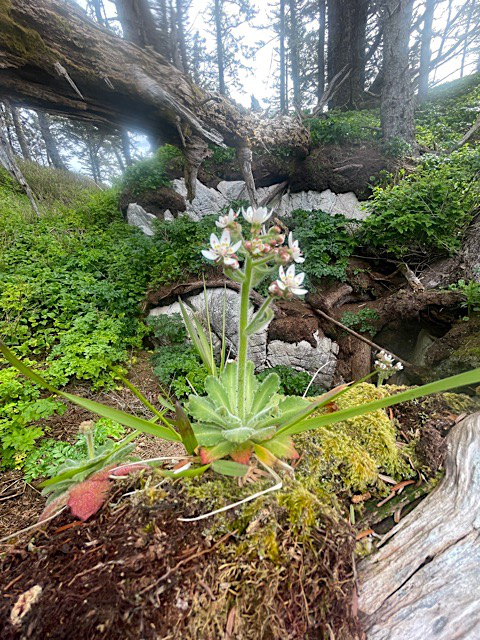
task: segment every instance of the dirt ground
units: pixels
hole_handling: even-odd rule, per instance
[[[31,525],[36,522],[45,505],[45,499],[35,487],[39,480],[29,484],[24,481],[21,472],[9,471],[0,475],[0,538]],[[94,393],[86,386],[76,384],[69,387],[68,391],[143,417],[149,418],[150,414],[141,402],[127,389],[122,387],[108,392]],[[66,412],[62,415],[56,415],[44,422],[47,437],[72,442],[74,441],[81,422],[99,417],[76,405],[68,404]],[[160,389],[152,370],[147,352],[142,352],[136,355],[136,360],[129,373],[129,380],[138,387],[151,403],[158,407],[157,397]],[[142,459],[165,455],[175,455],[183,452],[183,447],[177,443],[161,441],[153,436],[141,435],[138,440],[135,454]]]

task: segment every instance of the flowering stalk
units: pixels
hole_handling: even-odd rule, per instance
[[[244,279],[241,288],[241,296],[239,326],[238,347],[238,393],[239,391],[238,402],[239,414],[243,419],[245,416],[245,391],[246,371],[248,355],[248,347],[249,337],[247,333],[249,302],[250,291],[254,266],[253,265],[253,259],[247,255],[244,268]]]

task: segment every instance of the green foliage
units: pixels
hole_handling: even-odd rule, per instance
[[[73,444],[53,438],[46,438],[28,455],[23,466],[23,473],[26,481],[30,482],[36,479],[54,476],[66,459],[77,460],[87,457],[87,448],[85,438],[82,434],[78,434]],[[101,447],[110,439],[116,441],[125,436],[125,428],[113,421],[102,418],[95,423],[94,434],[94,447]]]
[[[305,254],[306,260],[303,266],[305,273],[312,278],[332,277],[341,280],[346,279],[346,271],[348,264],[348,259],[355,250],[356,242],[349,231],[349,224],[346,218],[341,215],[332,216],[322,211],[309,211],[297,210],[292,212],[292,227],[295,239],[298,240]]]
[[[279,376],[280,382],[279,392],[285,395],[302,396],[310,383],[312,377],[307,371],[298,371],[291,367],[284,365],[279,365],[266,369],[257,375],[257,379],[261,382],[271,373],[275,373]],[[310,386],[307,395],[309,397],[317,396],[323,393],[324,389],[314,382]]]
[[[176,168],[178,172],[181,169],[183,161],[182,153],[176,148],[170,145],[164,145],[157,150],[153,157],[138,162],[127,169],[122,178],[121,185],[124,189],[129,190],[133,196],[141,196],[145,191],[154,190],[163,186],[172,186],[169,177],[169,172]]]
[[[323,117],[310,118],[306,120],[306,125],[310,129],[311,143],[314,148],[326,144],[339,144],[347,142],[366,141],[378,140],[381,134],[379,114],[377,110],[370,111],[366,110],[356,111],[340,111],[334,110],[329,112]]]
[[[362,241],[364,245],[398,257],[420,258],[451,254],[458,250],[462,235],[480,201],[480,191],[477,174],[480,169],[480,149],[465,148],[445,157],[430,156],[425,158],[420,166],[412,173],[394,184],[373,187],[373,196],[368,205],[371,215],[364,221]]]
[[[122,320],[105,315],[96,311],[93,311],[74,319],[70,329],[62,334],[58,343],[54,346],[47,359],[50,366],[49,373],[57,385],[63,386],[73,377],[92,381],[93,388],[104,386],[115,379],[117,375],[113,370],[114,366],[127,360],[126,346],[141,348],[141,335],[140,331],[132,338],[128,333]]]
[[[201,222],[195,222],[184,215],[171,222],[159,222],[157,226],[157,233],[153,240],[156,252],[156,260],[151,269],[151,280],[156,285],[171,283],[180,281],[188,275],[200,274],[205,264],[200,252],[207,242],[210,235],[210,230],[216,217],[212,216],[204,217]]]
[[[208,372],[207,368],[203,365],[194,348],[186,344],[174,344],[171,346],[160,347],[151,358],[154,366],[154,373],[161,384],[170,389],[174,396],[178,399],[184,398],[192,393],[192,386],[196,393],[201,395],[205,393],[204,385]]]
[[[21,467],[27,455],[34,447],[37,440],[42,437],[44,430],[40,423],[56,413],[61,415],[65,410],[65,404],[55,399],[42,396],[40,389],[33,382],[27,381],[14,367],[5,367],[0,370],[0,434],[1,466],[5,468]]]
[[[472,312],[476,312],[480,311],[480,283],[472,280],[467,282],[461,278],[457,283],[450,286],[449,290],[460,292],[465,299],[460,303],[462,307],[467,309],[467,313],[469,317]]]
[[[19,160],[19,166],[27,182],[41,203],[49,208],[61,205],[72,207],[80,206],[83,203],[93,194],[99,191],[98,187],[91,179],[69,171],[45,167],[31,161]]]
[[[368,333],[374,336],[377,331],[374,324],[379,319],[379,315],[375,310],[368,308],[359,310],[357,313],[351,312],[346,312],[341,316],[340,320],[345,326],[363,333]]]
[[[429,100],[419,107],[416,117],[417,125],[417,142],[431,149],[448,149],[455,145],[474,123],[479,114],[480,96],[480,72],[459,80],[444,84],[430,91]]]
[[[160,346],[171,346],[185,343],[187,339],[187,332],[183,323],[181,315],[178,313],[169,315],[163,314],[148,317],[146,323],[154,337],[155,342]]]
[[[205,170],[215,174],[218,169],[236,161],[236,154],[235,149],[228,147],[224,148],[211,144],[210,149],[211,155],[204,161],[203,166]]]

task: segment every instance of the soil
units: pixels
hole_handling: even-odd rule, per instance
[[[37,480],[31,485],[26,484],[19,472],[10,471],[3,474],[0,481],[0,538],[35,523],[45,506],[45,499],[33,486],[42,480]],[[123,387],[106,392],[94,393],[89,387],[77,383],[69,385],[67,391],[149,419],[151,415],[141,402],[127,389]],[[98,418],[99,417],[74,404],[68,404],[66,412],[62,415],[55,415],[43,422],[46,436],[73,443],[77,435],[79,425],[84,421]],[[153,405],[158,406],[157,396],[160,392],[160,388],[152,370],[147,352],[141,352],[136,355],[136,360],[129,373],[128,378],[145,396]],[[146,434],[141,434],[137,441],[136,455],[143,459],[161,456],[177,455],[183,452],[183,446],[173,442],[166,442]]]
[[[175,216],[180,212],[184,212],[186,209],[185,199],[173,189],[169,187],[163,186],[156,189],[152,189],[146,190],[139,195],[133,193],[128,189],[124,189],[120,197],[120,207],[125,216],[129,203],[136,203],[141,206],[147,211],[163,219],[163,215],[167,209]]]
[[[0,581],[3,597],[0,603],[0,619],[3,630],[1,640],[28,639],[90,640],[181,638],[186,607],[193,597],[203,597],[208,607],[209,593],[198,583],[197,575],[207,560],[207,555],[215,552],[202,535],[202,524],[178,523],[175,505],[164,500],[149,509],[142,505],[136,506],[127,501],[115,505],[126,489],[119,486],[110,503],[92,522],[81,523],[66,515],[57,519],[45,533],[39,533],[27,547],[20,547],[8,554],[1,563]],[[20,596],[35,585],[42,587],[41,597],[17,628],[11,624],[10,617],[13,606]],[[176,635],[169,635],[173,629]]]

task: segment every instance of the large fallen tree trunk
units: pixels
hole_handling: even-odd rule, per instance
[[[241,110],[224,97],[205,94],[162,56],[151,49],[143,49],[118,37],[89,19],[79,6],[72,2],[60,0],[0,0],[0,96],[7,96],[28,106],[38,107],[52,113],[116,127],[123,126],[146,131],[181,147],[188,146],[189,140],[201,139],[221,145],[225,144],[238,149],[283,147],[295,155],[305,155],[308,145],[308,131],[294,119],[287,117],[268,119]]]
[[[446,462],[446,476],[435,491],[387,535],[388,543],[360,567],[360,608],[369,640],[426,640],[432,638],[448,640],[475,640],[479,637],[480,621],[480,595],[479,576],[480,554],[478,497],[480,485],[480,413],[476,413],[455,426],[448,438],[449,451]]]

